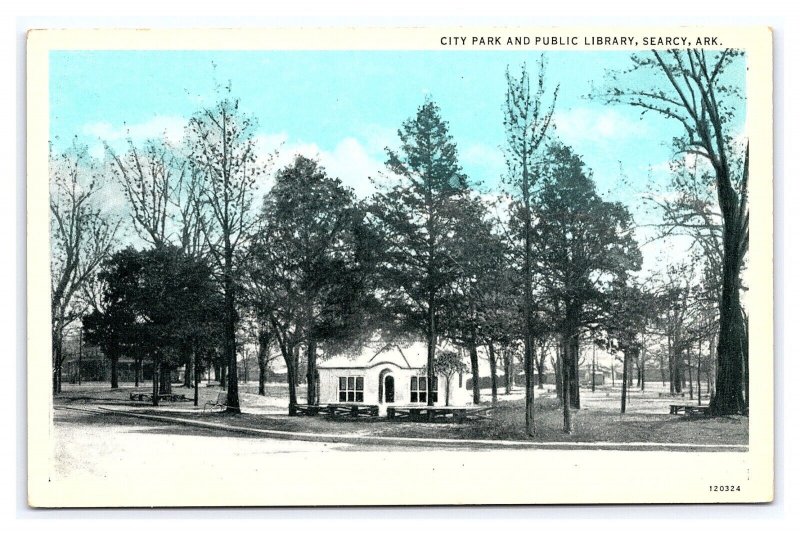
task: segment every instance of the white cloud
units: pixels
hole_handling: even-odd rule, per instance
[[[569,144],[584,141],[616,141],[646,134],[647,128],[643,122],[630,120],[614,109],[599,109],[579,107],[562,112],[555,112],[553,122],[560,137]]]
[[[469,178],[487,181],[495,181],[505,172],[506,168],[505,159],[502,151],[497,147],[492,147],[484,144],[476,143],[465,146],[460,152],[460,159],[464,165],[478,169],[482,176],[471,177]]]
[[[84,124],[80,132],[90,140],[89,155],[98,160],[104,159],[105,155],[104,143],[110,145],[114,150],[121,151],[126,149],[126,142],[129,138],[135,143],[140,143],[148,139],[165,138],[169,143],[177,144],[183,139],[185,126],[187,122],[185,118],[177,116],[170,116],[158,115],[144,122],[116,126],[106,121]]]
[[[385,155],[385,151],[386,147],[396,147],[399,142],[397,133],[397,129],[375,124],[370,124],[363,127],[358,130],[358,137],[364,140],[365,149],[371,154],[378,154]]]
[[[260,157],[265,158],[277,152],[277,156],[272,162],[274,172],[290,164],[298,154],[318,160],[330,176],[339,178],[345,186],[352,188],[358,197],[365,197],[375,192],[375,186],[370,182],[369,177],[377,179],[385,168],[382,162],[372,157],[362,143],[354,137],[347,137],[343,139],[330,151],[323,150],[315,143],[290,142],[288,134],[283,132],[274,134],[264,134],[257,136]],[[262,186],[262,191],[271,186],[272,180]]]

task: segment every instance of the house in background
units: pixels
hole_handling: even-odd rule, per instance
[[[430,381],[427,376],[427,346],[422,342],[406,346],[387,344],[366,347],[357,357],[337,356],[318,364],[319,390],[319,404],[355,404],[378,405],[380,415],[385,415],[387,406],[427,405],[430,398],[436,406],[463,406],[471,400],[467,389],[459,385],[458,376],[448,378],[440,373]]]

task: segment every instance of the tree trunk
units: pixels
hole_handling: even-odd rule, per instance
[[[155,354],[154,352],[153,362],[152,385],[152,402],[153,406],[159,406],[159,395],[160,371],[161,365],[160,360],[160,356],[157,351]]]
[[[160,394],[172,394],[171,385],[171,369],[166,363],[162,363],[160,373]]]
[[[510,394],[513,386],[514,386],[514,377],[513,354],[507,348],[503,352],[504,371],[506,379],[505,392],[506,394]]]
[[[670,395],[675,395],[675,381],[674,350],[672,341],[672,337],[668,334],[667,339],[668,371],[670,390]]]
[[[620,410],[621,414],[625,414],[626,410],[627,399],[628,381],[628,370],[629,352],[626,348],[623,352],[623,373],[622,382],[621,401],[621,405]]]
[[[258,352],[259,378],[258,394],[262,396],[266,395],[267,372],[268,366],[268,356],[270,341],[270,337],[268,329],[262,327],[259,331],[258,338],[259,345]]]
[[[595,350],[596,346],[593,345],[592,364],[592,369],[591,374],[592,372],[591,384],[592,392],[595,392],[596,388],[596,381],[595,377],[596,373],[596,357]]]
[[[428,389],[430,390],[431,381],[434,376],[435,351],[437,340],[437,335],[435,317],[434,301],[435,297],[432,291],[429,296],[428,304],[427,325],[427,359],[426,372]],[[427,405],[431,406],[435,405],[431,396],[427,394]],[[432,418],[433,414],[429,412],[429,417]],[[474,384],[474,373],[473,375],[473,382]],[[473,384],[473,391],[475,387]]]
[[[224,322],[223,329],[225,356],[225,363],[227,367],[227,389],[226,412],[236,414],[241,413],[238,384],[237,356],[236,347],[236,329],[237,317],[235,295],[235,289],[232,271],[232,251],[231,247],[226,247],[224,281]]]
[[[568,350],[569,343],[565,339],[561,345],[560,353],[562,353],[560,360],[561,389],[562,395],[561,394],[563,417],[563,431],[567,434],[571,434],[572,428],[570,394],[570,367],[565,354]]]
[[[578,369],[578,337],[575,333],[570,339],[566,346],[567,352],[565,363],[568,390],[569,392],[569,402],[573,409],[581,409],[580,379]]]
[[[491,393],[492,403],[496,403],[498,398],[497,377],[497,367],[496,356],[493,341],[490,339],[488,342],[488,346],[489,360],[491,380]]]
[[[307,403],[310,405],[316,405],[317,401],[316,382],[316,340],[310,339],[307,345],[307,368],[306,372],[307,388]]]
[[[739,282],[741,265],[747,247],[748,225],[746,206],[741,205],[742,201],[732,187],[730,174],[725,161],[716,167],[718,200],[723,219],[723,244],[722,291],[719,307],[720,326],[717,353],[717,365],[714,397],[708,406],[712,415],[742,414],[748,411],[743,394],[744,363],[748,355],[746,348],[747,329],[740,302],[740,286]],[[746,185],[748,172],[749,149],[745,157],[743,176]]]
[[[565,352],[563,366],[565,369],[564,377],[568,380],[567,389],[569,393],[569,401],[573,408],[580,409],[580,396],[578,366],[579,366],[579,329],[578,325],[580,312],[580,307],[572,303],[568,303],[566,309],[566,318],[565,325],[566,329],[564,342]]]
[[[642,338],[642,344],[641,355],[639,359],[640,364],[639,366],[641,377],[641,392],[645,391],[646,373],[646,347],[644,341],[644,335]]]
[[[476,342],[473,334],[470,338],[469,345],[470,362],[471,366],[473,403],[477,406],[480,402],[480,386],[479,363]]]
[[[79,335],[79,342],[77,368],[77,384],[80,386],[82,383],[82,359],[83,337],[83,329],[81,328]]]
[[[564,375],[563,368],[563,344],[559,340],[557,347],[555,369],[555,383],[557,398],[563,402],[563,395],[564,391],[563,384]]]
[[[701,369],[702,347],[702,338],[698,338],[698,343],[697,364],[696,375],[697,397],[698,405],[702,405],[701,380]]]
[[[743,372],[744,402],[744,414],[749,414],[749,323],[748,318],[743,308],[741,312],[743,335],[741,341],[741,348]]]
[[[134,359],[134,371],[135,387],[139,388],[140,379],[141,381],[142,358],[138,357]]]
[[[717,338],[712,334],[709,339],[709,355],[708,366],[706,371],[707,383],[707,391],[709,395],[709,404],[712,398],[713,399],[715,390],[714,386],[715,368],[714,370],[715,356],[714,351],[716,346],[715,342]]]
[[[185,366],[184,378],[184,382],[183,386],[186,388],[192,388],[193,384],[193,375],[194,377],[193,367],[194,361],[193,356],[189,355],[188,354],[187,359]]]
[[[52,380],[52,386],[53,394],[61,393],[61,364],[63,360],[63,355],[62,338],[60,329],[55,329],[52,335],[53,349],[53,366],[52,371],[53,375]]]
[[[295,367],[297,362],[296,358],[297,354],[294,347],[292,347],[285,350],[282,347],[282,351],[287,368],[287,381],[289,392],[289,416],[294,416],[297,414],[296,410],[297,402],[296,375],[297,371]]]
[[[200,367],[197,362],[197,354],[196,349],[193,349],[191,359],[192,357],[192,369],[194,377],[194,398],[193,403],[196,408],[199,402],[199,393],[200,371]]]
[[[118,378],[118,364],[119,356],[114,356],[110,358],[111,362],[111,389],[119,389]]]
[[[300,360],[300,346],[298,345],[293,348],[293,357],[294,383],[296,387],[301,385]]]
[[[690,369],[691,367],[690,349],[687,345],[686,349],[681,351],[679,354],[679,369],[680,383],[681,391],[685,391],[687,383],[686,377],[687,369],[686,371],[687,363]],[[685,358],[684,356],[684,352],[685,351]]]
[[[533,356],[536,367],[537,375],[537,387],[540,391],[544,389],[545,363],[545,355],[543,350],[537,357],[536,349],[536,345],[532,349]]]
[[[522,175],[522,190],[524,201],[524,260],[523,271],[524,288],[523,311],[523,330],[525,381],[526,433],[530,436],[535,436],[534,390],[533,379],[534,367],[533,363],[532,334],[533,323],[532,304],[533,297],[532,290],[532,255],[531,232],[532,228],[531,215],[530,180],[528,167],[527,154],[523,150]]]
[[[671,394],[678,394],[682,392],[683,375],[682,358],[682,350],[675,344],[673,344],[673,353],[671,357]]]

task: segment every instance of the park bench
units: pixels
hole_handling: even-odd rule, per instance
[[[153,394],[150,392],[130,392],[130,401],[152,402],[153,398]],[[167,401],[174,402],[191,401],[183,394],[171,394],[159,394],[158,397],[159,401]]]
[[[433,422],[438,420],[449,420],[459,423],[465,422],[469,416],[476,418],[485,418],[486,413],[493,407],[479,407],[475,406],[467,407],[443,406],[392,406],[387,408],[387,416],[389,420],[398,419],[406,419],[414,421],[426,421]]]
[[[296,404],[294,406],[295,411],[295,415],[300,416],[314,416],[318,415],[321,409],[320,405]]]
[[[368,416],[378,416],[378,405],[358,404],[347,403],[345,404],[328,404],[324,409],[330,417],[335,418],[338,416],[347,416],[358,417],[363,415]]]
[[[670,415],[676,415],[682,413],[687,416],[695,416],[693,415],[703,416],[707,414],[708,408],[707,406],[690,405],[676,404],[670,404]]]
[[[685,392],[675,393],[662,392],[658,392],[658,396],[659,398],[666,397],[679,397],[684,398],[685,396]]]
[[[208,401],[204,404],[203,409],[204,414],[208,407],[220,408],[224,410],[227,409],[227,391],[222,391],[218,393],[216,400]]]

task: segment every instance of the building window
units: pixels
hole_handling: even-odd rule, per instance
[[[438,402],[438,381],[435,376],[431,382],[431,387],[429,392],[427,377],[423,376],[412,377],[411,382],[410,401],[413,403],[427,403],[429,393],[433,403]]]
[[[364,400],[364,380],[363,376],[350,376],[346,377],[339,377],[339,402],[351,402],[362,403]]]

